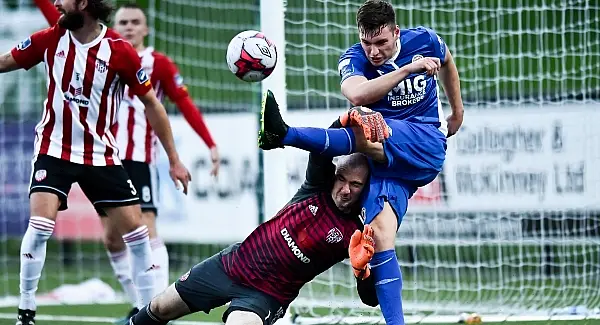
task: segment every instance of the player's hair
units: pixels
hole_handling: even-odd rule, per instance
[[[365,155],[361,153],[354,153],[352,154],[338,157],[336,163],[336,170],[351,170],[359,168],[364,168],[369,169],[368,161]]]
[[[368,36],[376,36],[381,32],[382,28],[387,26],[392,28],[396,26],[396,21],[395,12],[392,4],[384,0],[368,0],[363,4],[361,5],[357,12],[356,21],[359,31]]]
[[[128,9],[137,9],[141,11],[145,14],[145,10],[140,6],[136,3],[134,2],[130,2],[125,4],[124,4],[120,6],[119,5],[119,9],[123,9],[121,8]]]
[[[87,6],[85,9],[92,18],[97,19],[103,22],[107,23],[110,21],[110,17],[114,10],[114,7],[106,0],[88,0]]]

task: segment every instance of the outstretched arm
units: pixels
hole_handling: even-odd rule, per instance
[[[374,252],[373,230],[370,225],[365,225],[363,231],[358,230],[351,236],[348,252],[357,284],[357,289],[361,301],[367,305],[374,307],[378,305],[378,300],[375,287],[374,277],[370,276],[370,268],[368,264],[372,259]]]
[[[210,149],[216,146],[216,145],[205,123],[201,113],[192,100],[175,63],[165,56],[156,57],[161,60],[160,70],[155,72],[163,87],[165,93],[170,100],[175,103],[188,123],[201,138]]]
[[[176,65],[167,56],[161,57],[165,63],[159,66],[165,67],[159,71],[159,79],[165,90],[167,96],[177,107],[187,122],[202,139],[210,151],[210,159],[212,163],[210,174],[214,176],[218,176],[221,160],[219,156],[219,151],[215,142],[208,129],[200,111],[193,102]]]
[[[188,123],[194,130],[202,139],[206,143],[207,147],[211,149],[216,146],[216,144],[212,137],[200,111],[193,102],[189,95],[185,95],[187,96],[181,98],[174,102]]]
[[[42,13],[48,22],[50,26],[54,26],[58,21],[61,15],[59,11],[57,9],[50,1],[46,0],[34,0],[35,3]]]
[[[448,126],[448,132],[447,136],[449,137],[455,134],[462,124],[464,112],[464,108],[460,91],[460,81],[457,67],[449,50],[446,49],[445,61],[440,70],[439,77],[453,113],[447,118]]]
[[[0,55],[0,73],[3,73],[12,71],[16,70],[20,68],[16,61],[11,53],[12,52],[7,52],[7,53]]]
[[[212,164],[211,175],[217,176],[220,164],[219,153],[215,142],[212,137],[199,109],[197,108],[189,94],[176,65],[167,56],[157,56],[161,59],[160,70],[154,71],[160,81],[166,95],[178,108],[188,123],[206,144],[210,151]]]
[[[219,152],[215,142],[212,137],[199,109],[194,104],[187,92],[185,96],[176,101],[174,101],[182,114],[188,123],[192,128],[202,139],[210,150],[210,153],[212,166],[210,174],[214,176],[218,175],[220,164]]]

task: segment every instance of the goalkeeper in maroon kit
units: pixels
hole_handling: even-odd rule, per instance
[[[302,286],[324,271],[350,256],[357,282],[358,293],[364,304],[377,307],[378,301],[368,265],[374,251],[371,227],[363,225],[360,212],[360,196],[369,176],[368,162],[362,153],[339,157],[335,166],[330,158],[316,154],[310,154],[305,181],[292,200],[271,219],[257,227],[244,241],[233,245],[195,266],[129,320],[131,325],[150,325],[165,324],[169,321],[200,310],[207,313],[214,308],[230,303],[223,315],[223,321],[228,324],[270,325],[283,316],[288,306],[297,296]],[[332,127],[342,127],[337,120]]]

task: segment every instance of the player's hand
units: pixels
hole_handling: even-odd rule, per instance
[[[365,225],[363,232],[356,230],[350,239],[349,252],[350,260],[354,273],[355,277],[359,278],[364,280],[370,276],[370,269],[368,265],[372,258],[374,253],[374,248],[373,231],[370,225]]]
[[[210,154],[212,165],[210,175],[216,177],[218,176],[219,169],[220,165],[220,159],[219,152],[216,146],[215,146],[210,149]]]
[[[457,133],[462,124],[463,120],[464,110],[459,110],[461,111],[454,112],[450,115],[448,116],[446,120],[447,122],[447,126],[448,130],[447,137],[448,138]]]
[[[170,164],[170,168],[169,173],[178,190],[180,189],[180,183],[183,188],[183,193],[187,195],[188,189],[188,185],[191,180],[191,175],[185,166],[178,159],[176,162]]]
[[[340,116],[340,122],[344,127],[351,126],[360,126],[366,139],[374,143],[378,142],[382,142],[389,137],[389,133],[388,126],[381,114],[366,107],[358,106],[352,108]]]
[[[402,68],[406,69],[410,73],[420,73],[425,72],[429,75],[434,75],[438,73],[441,67],[441,62],[439,58],[433,57],[424,57],[407,65]]]

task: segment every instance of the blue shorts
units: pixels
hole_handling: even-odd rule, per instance
[[[419,187],[426,185],[435,179],[442,169],[446,153],[446,138],[443,133],[438,130],[437,125],[433,124],[418,123],[401,120],[385,119],[391,130],[390,136],[384,144],[384,150],[387,160],[387,164],[376,163],[370,160],[371,167],[370,188],[363,193],[363,202],[365,223],[370,223],[382,211],[384,202],[388,201],[398,217],[398,227],[408,207],[408,201]]]

